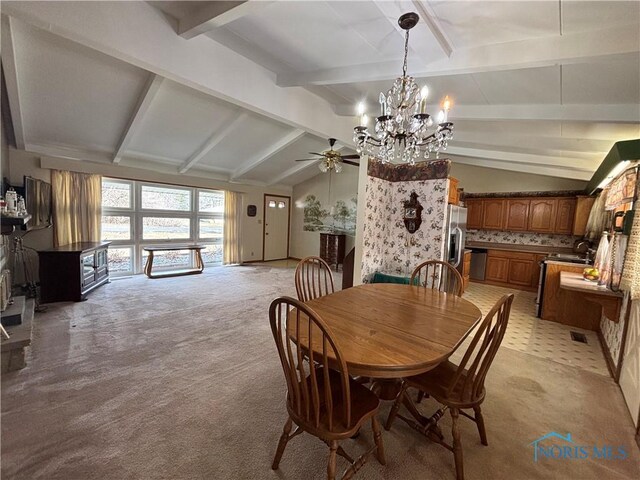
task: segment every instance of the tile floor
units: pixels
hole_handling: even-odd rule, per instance
[[[594,373],[609,376],[607,367],[601,345],[596,332],[563,325],[558,323],[542,320],[535,317],[535,293],[476,283],[471,283],[463,297],[477,305],[484,314],[489,311],[497,300],[503,295],[509,293],[515,293],[514,301],[506,334],[502,346],[567,365],[578,367]],[[570,334],[571,331],[583,333],[587,340],[587,344],[573,341]]]

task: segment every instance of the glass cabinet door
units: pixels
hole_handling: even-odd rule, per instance
[[[96,258],[95,253],[92,253],[81,256],[82,276],[82,280],[83,286],[87,286],[95,280],[95,267],[94,269]]]

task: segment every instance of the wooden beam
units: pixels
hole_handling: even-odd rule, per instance
[[[636,26],[623,26],[559,36],[552,36],[494,44],[455,50],[450,57],[441,58],[410,69],[409,74],[416,78],[512,70],[570,64],[620,57],[626,54],[640,52],[640,33]],[[399,74],[397,61],[391,61],[326,69],[297,73],[280,73],[277,78],[277,84],[284,87],[314,85],[324,85],[366,82],[395,79]]]
[[[216,28],[232,22],[246,15],[257,11],[274,2],[266,1],[257,1],[221,1],[205,2],[191,14],[185,16],[179,20],[178,29],[178,33],[182,38],[189,39]]]
[[[121,160],[124,153],[142,124],[143,120],[151,105],[153,100],[160,88],[163,81],[163,77],[154,74],[150,74],[149,78],[142,91],[132,114],[121,136],[121,138],[117,146],[112,160],[114,164],[118,164]]]
[[[591,177],[593,171],[587,170],[572,170],[561,167],[538,165],[513,161],[473,158],[455,155],[451,156],[447,155],[441,155],[442,158],[450,158],[455,163],[459,163],[482,167],[498,169],[524,173],[528,173],[555,177],[576,179],[577,180],[588,181]]]
[[[295,129],[274,143],[268,146],[254,157],[246,162],[233,172],[231,176],[231,180],[235,180],[262,164],[287,147],[296,141],[306,133],[304,130],[299,129]]]
[[[216,132],[178,169],[179,173],[184,174],[233,131],[248,117],[248,114],[243,112],[230,122],[222,129]]]
[[[12,27],[13,19],[5,15],[2,15],[1,23],[2,53],[2,64],[5,76],[5,80],[16,145],[18,149],[25,150],[25,134],[23,124],[22,111],[20,99],[20,91],[16,61],[16,55]]]
[[[446,34],[439,21],[436,14],[428,3],[420,0],[413,0],[413,3],[416,8],[417,12],[424,21],[435,38],[443,51],[449,58],[453,52],[453,44]]]

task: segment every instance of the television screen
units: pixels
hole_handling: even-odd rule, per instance
[[[27,229],[38,227],[45,227],[51,225],[52,207],[52,203],[51,184],[35,178],[25,176],[25,200],[27,212],[32,216],[26,226]]]

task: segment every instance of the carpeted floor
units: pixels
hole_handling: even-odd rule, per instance
[[[204,275],[156,280],[141,276],[115,281],[97,290],[84,303],[51,305],[48,312],[36,316],[33,344],[26,368],[2,377],[2,479],[325,479],[327,446],[307,434],[295,438],[286,449],[279,472],[270,471],[270,464],[286,416],[283,378],[268,325],[267,306],[275,296],[294,293],[292,269],[253,266],[207,269]],[[634,430],[618,386],[608,377],[505,347],[500,350],[487,381],[488,395],[484,407],[490,446],[481,446],[474,423],[462,419],[462,435],[467,479],[597,479],[636,478],[640,468],[640,453],[634,441]],[[388,463],[384,468],[372,459],[356,476],[365,479],[455,479],[452,454],[397,422],[384,436]],[[543,459],[534,463],[531,442],[550,431],[571,435],[576,444],[624,446],[627,459]],[[357,454],[371,439],[367,428],[358,439],[344,442],[345,450]],[[440,422],[448,438],[449,416]],[[436,408],[429,399],[421,407],[428,411]],[[385,404],[381,415],[385,419],[390,405]]]

